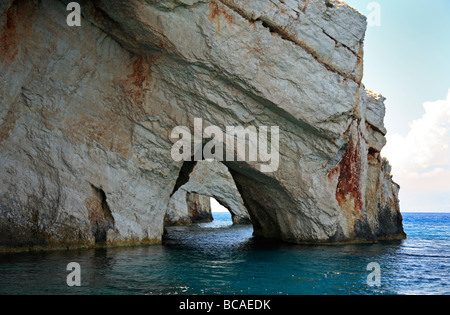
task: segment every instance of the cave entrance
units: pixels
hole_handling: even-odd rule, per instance
[[[197,162],[184,162],[167,208],[165,219],[165,227],[190,225],[196,223],[201,223],[212,222],[216,216],[223,220],[226,218],[223,213],[230,212],[232,224],[239,225],[250,225],[251,221],[249,213],[244,203],[232,176],[227,167],[223,163],[213,160],[205,160]]]
[[[210,200],[210,202],[211,210],[213,214],[218,213],[227,213],[227,212],[231,214],[230,210],[225,207],[218,202],[215,198],[211,197]]]
[[[234,213],[224,206],[217,200],[213,196],[210,199],[210,205],[213,218],[214,222],[218,223],[214,225],[216,226],[239,225],[251,225],[251,220],[246,217],[242,218],[242,217],[239,218],[233,214]]]

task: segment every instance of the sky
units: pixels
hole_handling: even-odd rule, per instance
[[[222,206],[216,199],[212,198],[211,199],[210,204],[211,202],[211,208],[212,212],[228,212],[228,209]]]
[[[368,17],[372,24],[367,29],[364,47],[364,75],[363,82],[366,88],[384,95],[387,99],[385,103],[387,108],[385,123],[388,130],[387,145],[381,153],[391,161],[394,180],[401,186],[400,195],[401,211],[406,212],[450,212],[450,0],[381,0],[377,1],[361,0],[346,0],[347,3]],[[380,12],[378,21],[376,11]]]
[[[366,88],[382,94],[386,97],[386,111],[385,124],[388,131],[387,144],[381,153],[391,162],[394,179],[401,187],[400,200],[401,212],[450,212],[450,0],[345,0],[348,4],[367,16],[372,25],[368,25],[364,46],[364,75],[363,82]]]

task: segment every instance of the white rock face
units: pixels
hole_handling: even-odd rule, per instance
[[[225,162],[252,220],[256,235],[299,243],[325,243],[404,238],[398,202],[398,187],[391,179],[388,163],[378,155],[385,142],[383,97],[367,91],[361,83],[363,71],[363,42],[366,25],[364,17],[341,1],[303,0],[299,1],[239,0],[81,1],[83,16],[81,27],[67,27],[65,1],[0,1],[0,243],[4,246],[36,246],[57,247],[157,243],[161,241],[164,218],[171,195],[177,187],[186,164],[172,161],[170,151],[174,141],[169,134],[175,126],[188,126],[192,131],[194,118],[202,118],[206,125],[225,126],[280,126],[280,168],[274,173],[261,173],[253,162]]]

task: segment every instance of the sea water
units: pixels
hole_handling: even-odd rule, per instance
[[[221,294],[291,294],[450,294],[450,214],[403,213],[404,227],[409,239],[400,242],[358,245],[318,246],[305,246],[259,242],[252,238],[252,226],[233,226],[229,213],[215,213],[213,223],[198,224],[188,227],[170,227],[162,245],[141,247],[7,254],[0,254],[0,294]],[[66,281],[68,274],[67,265],[74,261],[80,265],[81,287],[69,287]],[[372,262],[379,265],[379,286],[370,286],[372,270],[367,268]]]

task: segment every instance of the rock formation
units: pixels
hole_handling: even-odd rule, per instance
[[[280,126],[280,166],[276,172],[262,174],[253,162],[223,162],[231,173],[251,218],[257,236],[299,243],[331,243],[404,238],[398,198],[398,186],[393,182],[388,162],[379,156],[385,142],[383,97],[366,90],[363,85],[363,42],[366,26],[366,18],[340,0],[147,0],[113,0],[79,1],[83,15],[81,27],[69,27],[66,22],[68,1],[0,0],[0,245],[8,246],[76,247],[81,246],[161,243],[164,218],[171,195],[186,182],[195,165],[173,161],[170,154],[173,143],[169,133],[176,126],[188,126],[192,131],[194,118],[202,118],[207,126]]]
[[[214,221],[210,202],[210,197],[189,192],[183,188],[179,188],[171,198],[166,211],[164,223],[165,227],[170,226],[181,226],[190,225],[194,223],[205,223]]]
[[[225,165],[217,161],[199,161],[190,173],[187,183],[180,187],[172,197],[166,214],[169,218],[170,224],[180,224],[189,223],[189,221],[198,221],[196,218],[198,212],[206,215],[200,215],[200,220],[208,219],[208,210],[210,214],[212,212],[207,206],[201,206],[207,202],[201,197],[194,197],[195,195],[200,196],[206,196],[214,198],[223,206],[229,210],[234,224],[249,224],[251,219],[238,190],[235,184],[232,176]],[[199,202],[189,203],[192,198],[196,199],[199,198]],[[201,211],[195,211],[196,207]],[[195,205],[200,204],[200,207]]]

